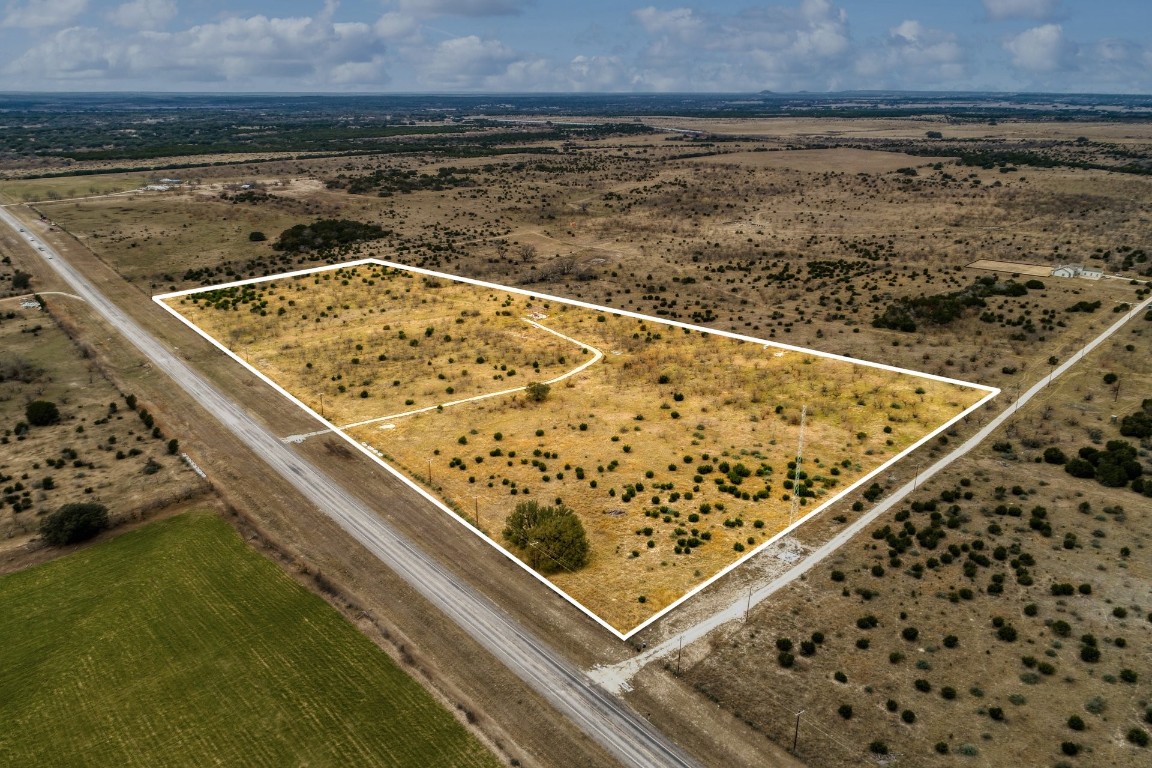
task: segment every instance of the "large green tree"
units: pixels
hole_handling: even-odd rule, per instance
[[[104,505],[97,503],[71,503],[63,506],[57,511],[46,516],[41,522],[40,531],[45,540],[52,546],[61,546],[81,542],[89,539],[108,527],[108,510]]]
[[[587,564],[589,553],[589,546],[582,523],[572,510],[562,505],[542,506],[533,501],[519,503],[507,519],[503,535],[512,545],[521,550],[527,563],[534,569],[546,573],[560,571],[575,571]]]
[[[49,401],[37,400],[28,403],[25,409],[26,418],[29,423],[34,426],[46,426],[57,422],[60,418],[59,410],[56,404]]]

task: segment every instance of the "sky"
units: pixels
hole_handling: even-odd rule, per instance
[[[1152,0],[672,0],[229,0],[0,0],[0,91],[385,92],[711,92],[882,90],[947,90],[1152,93]]]

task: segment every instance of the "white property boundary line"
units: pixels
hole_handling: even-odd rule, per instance
[[[871,480],[932,439],[1000,394],[998,388],[800,347],[603,306],[372,258],[366,258],[343,263],[155,295],[152,300],[189,328],[398,479],[438,508],[484,540],[529,574],[622,641],[626,640],[658,620],[748,560],[785,537],[805,522],[867,482]],[[492,290],[505,291],[541,301],[557,302],[618,316],[624,316],[706,334],[713,334],[741,341],[875,368],[891,372],[986,391],[984,397],[804,515],[770,538],[634,628],[622,633],[516,557],[502,546],[413,480],[386,462],[370,448],[358,442],[166,303],[170,300],[205,292],[300,277],[321,272],[348,269],[366,265],[375,266],[464,283]]]
[[[373,418],[343,425],[340,429],[345,430],[382,422],[389,422],[415,415],[517,393],[527,390],[527,385],[483,394],[398,413]],[[525,322],[539,329],[556,336],[577,346],[584,352],[593,350],[594,356],[575,368],[542,383],[551,385],[576,375],[603,359],[604,355],[602,351],[590,344],[584,343],[545,326],[533,320],[524,318]],[[285,442],[299,443],[308,438],[328,434],[330,430],[321,430],[285,438]]]

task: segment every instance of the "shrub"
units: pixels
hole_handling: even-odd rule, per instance
[[[1149,734],[1143,729],[1139,727],[1134,727],[1127,732],[1126,737],[1129,742],[1139,747],[1148,747],[1150,740]]]
[[[1068,718],[1067,725],[1070,729],[1077,731],[1083,731],[1086,727],[1084,720],[1078,715],[1073,715]]]
[[[542,402],[547,399],[550,391],[550,385],[542,382],[531,382],[524,388],[528,399],[534,402]]]
[[[945,647],[950,648],[955,648],[959,645],[959,640],[957,636],[953,635],[948,635],[943,639],[943,643]]]
[[[905,723],[909,724],[913,724],[916,720],[916,716],[914,712],[909,709],[905,709],[901,714],[901,718]]]
[[[910,642],[915,641],[918,637],[918,629],[914,627],[905,627],[901,633],[903,639]]]
[[[1045,450],[1043,454],[1043,460],[1047,463],[1057,465],[1065,465],[1068,461],[1067,457],[1062,450],[1056,447],[1050,447]]]
[[[107,507],[98,503],[71,503],[63,506],[43,519],[40,526],[40,532],[47,543],[53,546],[62,546],[88,540],[107,528],[109,523]]]
[[[988,714],[991,719],[995,721],[1002,721],[1004,718],[1004,713],[1002,707],[990,707],[988,710]]]
[[[785,668],[789,668],[793,666],[795,660],[794,655],[788,652],[782,651],[778,655],[777,659],[780,666]]]
[[[267,236],[263,232],[257,231],[251,231],[248,237],[249,241],[254,242],[262,242],[267,240]]]
[[[1018,632],[1011,624],[1006,624],[997,629],[997,636],[1001,641],[1008,642],[1014,642],[1017,638]]]
[[[935,751],[941,755],[945,755],[949,753],[949,747],[947,742],[941,741],[935,744]]]
[[[834,673],[834,678],[837,682],[842,683],[847,683],[847,677],[842,671],[838,671]]]
[[[916,690],[921,692],[926,693],[931,691],[931,685],[928,680],[922,679],[918,679],[914,681],[914,686]]]
[[[1138,678],[1138,674],[1133,670],[1125,668],[1120,671],[1119,676],[1120,680],[1124,682],[1133,684],[1137,682]]]
[[[582,523],[572,510],[561,505],[551,506],[540,506],[535,500],[518,504],[507,520],[503,535],[505,539],[523,550],[531,567],[544,572],[563,570],[574,571],[584,566],[588,561],[589,547]]]
[[[55,403],[38,399],[27,404],[25,411],[26,421],[33,426],[47,426],[58,422],[60,418],[59,410]]]
[[[853,709],[851,705],[847,704],[843,704],[837,709],[838,713],[842,718],[846,720],[851,719],[853,713]]]
[[[941,695],[943,699],[950,700],[955,700],[957,693],[955,689],[949,686],[941,687]]]
[[[1077,458],[1069,461],[1064,465],[1067,473],[1078,478],[1094,478],[1096,469],[1091,463],[1081,458]]]
[[[881,755],[888,755],[889,750],[885,742],[878,740],[870,742],[869,751],[874,754]]]
[[[793,642],[788,638],[781,637],[776,640],[775,644],[778,650],[786,652],[791,651],[793,647]]]
[[[1080,750],[1080,745],[1074,742],[1065,741],[1061,743],[1061,749],[1062,753],[1068,756],[1074,756],[1078,754]]]
[[[173,438],[167,442],[167,450],[168,454],[173,455],[177,454],[179,451],[179,444],[177,439]]]

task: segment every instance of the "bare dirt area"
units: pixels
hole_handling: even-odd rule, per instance
[[[966,265],[971,269],[983,270],[1039,277],[1046,277],[1050,276],[1052,268],[1041,265],[1023,262],[1000,261],[985,259],[981,259]]]

